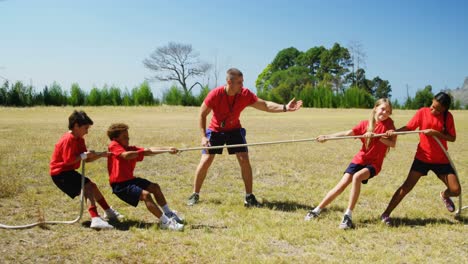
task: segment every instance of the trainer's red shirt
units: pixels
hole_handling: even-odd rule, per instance
[[[212,109],[213,115],[210,122],[209,129],[216,132],[222,132],[240,128],[242,127],[239,120],[241,112],[248,106],[258,101],[257,96],[248,89],[243,87],[239,93],[233,96],[228,96],[223,85],[210,91],[204,101],[205,105]],[[222,122],[224,122],[224,127],[221,127]]]
[[[377,175],[381,170],[384,158],[386,155],[388,148],[388,146],[381,142],[379,137],[371,138],[368,150],[366,149],[365,142],[367,138],[361,138],[362,146],[361,150],[353,157],[352,162],[353,163],[361,165],[372,165],[375,169]],[[373,133],[380,134],[384,133],[388,130],[392,129],[393,131],[395,128],[394,124],[393,119],[389,118],[381,122],[377,122],[374,129]],[[367,132],[368,122],[367,120],[362,121],[352,129],[355,136],[356,135],[362,135]]]
[[[144,160],[144,154],[143,152],[144,148],[133,146],[129,146],[125,148],[120,144],[116,141],[112,140],[107,149],[112,153],[108,157],[108,166],[109,180],[110,184],[124,182],[135,178],[133,173],[137,162]],[[127,151],[139,151],[137,158],[128,160],[124,159],[119,155]]]
[[[50,165],[50,175],[55,176],[65,171],[77,170],[80,166],[80,162],[70,163],[76,160],[77,156],[82,153],[87,151],[84,139],[79,137],[75,137],[72,133],[68,132],[62,136],[56,144],[51,158]]]
[[[415,130],[419,127],[419,130],[432,129],[443,132],[444,123],[445,121],[446,132],[452,136],[456,136],[456,133],[453,116],[449,111],[447,114],[446,121],[443,113],[438,115],[432,115],[429,107],[425,107],[418,110],[411,120],[405,126],[410,130]],[[416,155],[415,153],[415,158],[426,163],[437,164],[448,164],[449,161],[441,149],[439,145],[432,136],[429,136],[419,132],[420,141],[418,145]],[[446,140],[439,139],[446,150],[448,149]]]

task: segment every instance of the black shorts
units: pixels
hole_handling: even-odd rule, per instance
[[[135,207],[138,205],[142,191],[147,189],[152,182],[142,178],[134,178],[136,179],[129,180],[124,182],[111,184],[112,189],[114,194],[118,196],[122,200],[131,205]]]
[[[350,163],[344,173],[348,173],[352,175],[364,168],[366,168],[370,171],[370,175],[368,179],[362,181],[363,184],[367,184],[368,180],[374,177],[376,174],[375,168],[371,165],[363,165],[352,163]]]
[[[429,170],[431,170],[438,176],[442,175],[455,174],[455,172],[450,163],[446,164],[436,164],[426,163],[421,161],[417,159],[414,159],[411,169],[412,171],[416,171],[422,173],[424,176],[427,175]]]
[[[72,171],[66,171],[59,174],[51,177],[56,186],[70,197],[73,199],[75,197],[81,194],[81,183],[82,175],[76,171],[74,170],[70,170]],[[85,185],[89,182],[91,182],[89,178],[85,177]]]
[[[209,140],[211,146],[217,146],[241,144],[245,144],[247,143],[245,138],[246,134],[246,130],[243,128],[233,130],[224,132],[214,132],[209,129],[206,130],[206,136]],[[248,152],[248,147],[237,147],[235,148],[228,148],[228,154],[234,154],[238,152]],[[208,154],[223,154],[223,148],[219,149],[214,149],[208,150]],[[207,154],[207,150],[202,150],[202,154]]]

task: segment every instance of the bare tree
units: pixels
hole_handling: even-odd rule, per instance
[[[364,52],[362,43],[358,41],[351,41],[348,47],[348,48],[350,52],[351,58],[353,62],[353,72],[355,76],[358,70],[365,67],[365,63],[366,53]]]
[[[199,60],[199,54],[193,50],[191,44],[183,44],[171,42],[167,46],[159,47],[147,58],[143,60],[143,64],[149,69],[155,71],[156,75],[152,78],[161,81],[177,81],[182,87],[185,93],[188,95],[196,84],[202,86],[198,81],[188,88],[187,79],[198,76],[202,76],[211,68],[210,64],[203,62]]]

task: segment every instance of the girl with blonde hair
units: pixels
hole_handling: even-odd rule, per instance
[[[369,179],[375,176],[380,172],[384,158],[390,147],[394,147],[396,143],[396,136],[386,137],[373,137],[374,134],[380,134],[384,133],[388,130],[394,130],[395,128],[393,121],[390,117],[392,110],[391,102],[387,98],[383,98],[376,101],[370,115],[369,120],[363,120],[352,129],[328,135],[321,135],[317,137],[317,141],[324,143],[328,138],[342,136],[353,136],[362,135],[362,146],[360,150],[354,157],[345,171],[341,180],[334,188],[330,190],[317,207],[307,213],[305,220],[307,221],[319,217],[321,210],[331,203],[334,199],[342,193],[350,183],[352,185],[347,209],[339,226],[342,229],[349,229],[354,227],[352,220],[352,212],[357,202],[360,193],[361,183],[366,184]]]

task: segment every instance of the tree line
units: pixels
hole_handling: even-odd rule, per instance
[[[361,45],[353,45],[348,49],[336,43],[329,49],[322,46],[317,46],[304,51],[291,47],[280,50],[274,58],[258,76],[255,83],[258,97],[279,103],[285,103],[294,97],[303,101],[304,107],[331,108],[371,108],[377,98],[391,98],[392,89],[389,81],[377,76],[369,79],[364,69],[360,67],[364,64],[364,54]],[[0,88],[0,106],[16,106],[20,107],[40,105],[49,106],[94,106],[109,105],[120,106],[157,105],[161,104],[191,106],[199,106],[210,90],[208,84],[203,85],[196,79],[205,76],[213,65],[199,60],[199,54],[193,50],[191,45],[170,42],[168,45],[158,48],[147,58],[143,60],[143,65],[155,73],[152,79],[163,82],[170,81],[177,83],[164,91],[161,99],[154,97],[148,82],[146,81],[130,90],[120,88],[115,86],[93,87],[89,92],[85,92],[77,83],[72,84],[70,90],[64,89],[56,82],[49,86],[45,86],[41,91],[37,91],[30,85],[25,85],[19,81],[10,84],[7,80]],[[405,102],[401,104],[397,100],[392,101],[394,108],[415,109],[430,105],[433,97],[432,87],[429,85],[417,91],[414,98],[408,96]],[[192,90],[197,83],[201,88],[198,95],[194,95]],[[453,109],[460,109],[460,100],[454,100]],[[214,69],[216,81],[218,69]],[[189,80],[194,80],[193,84],[189,85]]]

